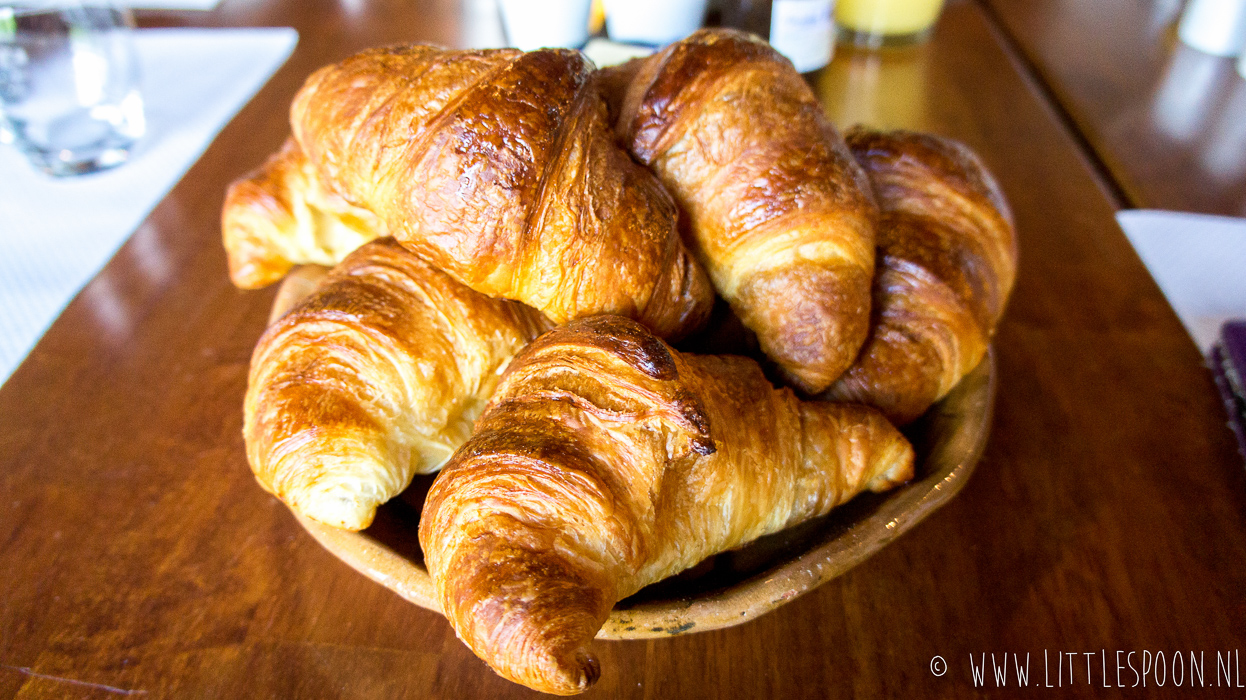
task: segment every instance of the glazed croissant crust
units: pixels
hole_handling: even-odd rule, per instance
[[[259,288],[281,279],[296,265],[333,266],[362,244],[385,234],[385,226],[371,211],[352,205],[323,185],[295,140],[289,138],[279,152],[275,154],[258,170],[232,183],[228,189],[222,213],[222,232],[232,282],[243,289]]]
[[[654,170],[688,215],[695,250],[717,289],[791,383],[808,392],[822,391],[851,364],[866,337],[869,321],[870,287],[874,269],[876,211],[866,179],[806,83],[787,60],[764,42],[735,30],[701,30],[649,58],[605,71],[602,80],[618,112],[616,129],[636,158]]]
[[[470,439],[451,459],[429,492],[420,522],[420,540],[443,610],[463,641],[504,677],[544,692],[567,694],[582,691],[596,679],[599,665],[587,648],[615,603],[646,585],[685,569],[709,556],[824,513],[863,490],[884,490],[912,477],[913,453],[905,438],[878,413],[863,406],[799,401],[789,389],[774,389],[754,361],[742,357],[680,355],[633,321],[604,315],[575,322],[539,337],[512,362]]]
[[[848,144],[871,178],[882,213],[879,229],[879,262],[874,288],[874,318],[871,334],[857,362],[826,392],[829,398],[862,402],[877,407],[899,425],[912,421],[948,392],[983,359],[1016,275],[1017,251],[1011,212],[998,186],[986,167],[967,147],[949,139],[909,132],[884,133],[858,128],[848,133]]]
[[[542,50],[526,53],[513,50],[449,51],[427,46],[403,46],[366,51],[312,74],[290,108],[293,134],[321,180],[354,205],[375,213],[400,243],[459,281],[484,294],[522,301],[559,323],[587,315],[612,312],[637,319],[664,337],[677,338],[701,325],[713,303],[712,286],[677,234],[677,207],[657,180],[616,145],[590,61],[574,50]]]
[[[245,401],[244,428],[248,460],[260,484],[297,511],[323,523],[349,529],[362,529],[371,522],[377,506],[402,491],[416,473],[434,472],[466,439],[511,356],[550,324],[538,312],[514,302],[492,299],[470,290],[386,238],[357,249],[319,283],[318,289],[268,328],[254,351]]]

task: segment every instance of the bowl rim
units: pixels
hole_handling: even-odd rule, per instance
[[[953,498],[963,488],[981,456],[988,439],[996,391],[997,373],[993,347],[989,349],[982,361],[921,419],[929,445],[921,459],[919,478],[886,494],[877,508],[801,554],[721,590],[693,596],[646,601],[614,609],[598,634],[597,639],[640,639],[662,637],[719,629],[745,623],[792,601],[853,568],[909,530]],[[326,550],[354,569],[418,606],[441,614],[432,580],[425,568],[368,535],[367,530],[355,532],[324,525],[291,510],[302,527]]]

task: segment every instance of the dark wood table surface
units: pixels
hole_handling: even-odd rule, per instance
[[[1112,180],[1119,183],[1117,193],[1122,207],[1167,209],[1246,217],[1246,80],[1235,71],[1235,59],[1215,57],[1186,46],[1177,39],[1176,29],[1183,3],[1176,0],[982,0],[1061,108]]]
[[[1190,694],[1189,652],[1203,655],[1205,694],[1237,694],[1217,672],[1217,652],[1246,651],[1246,475],[1203,360],[1113,220],[1115,184],[1102,180],[1093,157],[1000,30],[976,3],[953,1],[927,46],[880,56],[843,51],[816,82],[830,113],[845,127],[855,121],[928,130],[967,141],[994,169],[1016,212],[1021,259],[1018,283],[996,340],[999,386],[992,436],[975,475],[952,503],[848,574],[761,618],[736,628],[650,641],[597,643],[605,674],[587,698],[998,696],[988,667],[985,689],[975,690],[969,658],[1030,654],[1030,686],[1051,684],[1062,698],[1115,694],[1117,654],[1138,669],[1144,654],[1165,653],[1167,690],[1174,686],[1173,652],[1182,652],[1182,690]],[[456,43],[462,13],[454,1],[227,0],[215,12],[144,14],[148,25],[294,25],[302,37],[290,61],[222,133],[105,269],[79,294],[0,393],[0,697],[320,698],[521,697],[534,694],[495,676],[458,641],[446,622],[367,580],[323,551],[281,505],[256,486],[244,459],[241,405],[251,351],[263,328],[273,291],[238,291],[228,283],[217,218],[227,183],[260,163],[287,136],[287,104],[309,71],[367,46],[410,39]],[[937,655],[950,665],[942,677],[930,670]]]

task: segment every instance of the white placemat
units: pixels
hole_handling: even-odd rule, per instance
[[[148,131],[128,163],[112,170],[76,178],[54,179],[35,171],[15,149],[0,145],[0,380],[5,381],[67,303],[100,269],[207,147],[218,132],[279,68],[294,48],[298,33],[285,27],[260,29],[156,29],[136,31],[136,43],[141,62]]]
[[[1154,210],[1125,210],[1117,213],[1117,220],[1190,334],[1205,354],[1218,338],[1221,325],[1227,320],[1246,317],[1246,219]]]

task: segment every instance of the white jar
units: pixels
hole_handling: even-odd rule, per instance
[[[607,31],[612,40],[637,44],[663,45],[682,39],[698,29],[703,24],[708,0],[604,0]]]
[[[1182,16],[1178,32],[1180,39],[1188,45],[1203,52],[1218,56],[1236,56],[1246,50],[1246,0],[1191,0]]]
[[[504,27],[510,44],[525,51],[548,47],[580,48],[588,41],[588,28],[591,0],[499,0]]]

